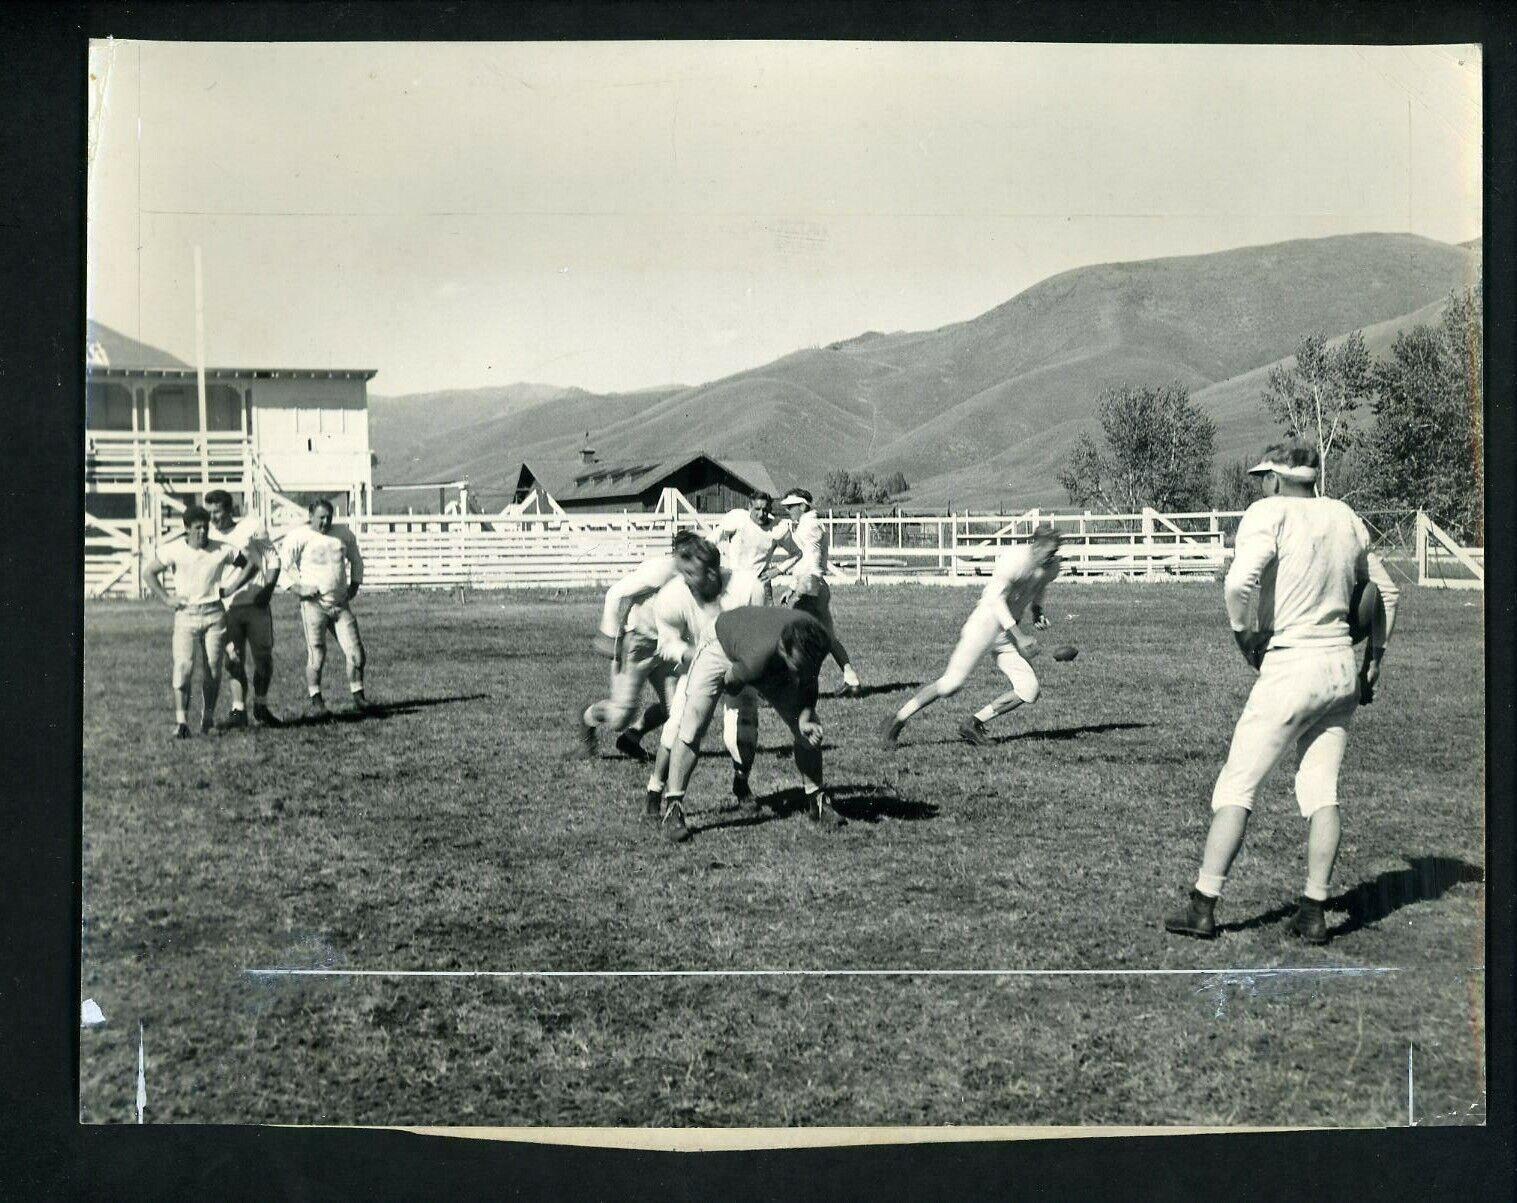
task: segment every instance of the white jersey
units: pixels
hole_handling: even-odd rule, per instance
[[[780,521],[767,528],[758,526],[747,509],[735,509],[727,513],[720,523],[718,541],[726,546],[723,553],[724,564],[736,575],[757,578],[765,571],[769,564],[775,544],[787,536],[790,524]]]
[[[1260,499],[1249,507],[1240,522],[1235,543],[1235,557],[1225,579],[1225,604],[1233,631],[1272,632],[1267,647],[1351,647],[1347,613],[1355,584],[1373,578],[1383,598],[1390,633],[1400,592],[1378,559],[1369,552],[1370,539],[1362,520],[1343,501],[1322,497],[1274,496]]]
[[[308,526],[295,528],[284,537],[281,550],[282,559],[288,570],[290,588],[299,592],[317,591],[322,602],[328,605],[342,605],[347,602],[349,586],[362,584],[363,563],[356,539],[349,528],[335,525],[325,535]]]
[[[174,569],[173,582],[175,596],[187,605],[197,606],[221,601],[220,590],[224,572],[241,556],[236,547],[212,538],[204,549],[195,549],[186,541],[180,540],[160,548],[155,555],[157,563]]]
[[[636,569],[609,589],[604,602],[599,633],[614,640],[622,631],[635,625],[642,618],[636,612],[646,600],[652,597],[669,581],[680,579],[674,556],[668,554],[648,558]]]
[[[679,664],[686,653],[692,651],[713,634],[716,618],[722,611],[731,607],[734,601],[727,589],[732,573],[722,569],[722,589],[716,598],[706,602],[697,599],[681,576],[669,581],[650,599],[637,607],[639,632],[657,639],[659,657],[673,664]]]
[[[263,522],[255,515],[246,515],[227,531],[217,531],[216,537],[234,546],[258,566],[258,570],[250,581],[227,599],[228,608],[252,603],[257,592],[268,584],[274,573],[280,570],[281,562]]]
[[[783,541],[789,550],[799,557],[792,570],[792,578],[796,592],[805,594],[817,592],[829,569],[830,540],[826,526],[814,511],[808,510],[791,526]]]
[[[1059,573],[1059,562],[1056,556],[1045,565],[1036,564],[1031,546],[1017,546],[1002,552],[996,559],[990,581],[985,588],[977,605],[977,611],[993,614],[1001,627],[1005,629],[1019,624],[1028,605],[1041,605],[1045,588]]]

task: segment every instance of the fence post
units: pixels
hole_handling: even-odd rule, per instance
[[[1416,514],[1415,527],[1415,552],[1418,575],[1418,586],[1424,586],[1428,583],[1427,566],[1427,530],[1425,513],[1419,509]]]
[[[945,545],[944,529],[941,520],[936,523],[937,529],[937,544],[938,548],[937,565],[938,570],[941,574],[945,567],[943,554]]]
[[[950,510],[950,527],[951,545],[950,576],[956,578],[959,574],[958,569],[959,565],[958,558],[958,533],[956,517]]]
[[[856,564],[855,581],[860,583],[863,577],[864,561],[864,527],[862,513],[855,513],[855,527]]]

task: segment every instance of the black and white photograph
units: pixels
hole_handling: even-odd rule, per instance
[[[1482,49],[1478,44],[1336,45],[873,41],[207,42],[101,38],[89,42],[84,383],[83,677],[78,1118],[82,1124],[372,1125],[655,1149],[1236,1129],[1474,1126],[1487,1123],[1485,476]]]

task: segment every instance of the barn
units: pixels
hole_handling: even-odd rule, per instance
[[[573,460],[536,459],[514,465],[506,475],[515,502],[523,502],[537,489],[566,511],[649,512],[658,508],[664,489],[675,488],[700,512],[718,513],[748,505],[749,498],[761,492],[778,498],[779,492],[766,467],[758,461],[722,460],[700,450],[661,460],[602,461],[587,447]]]

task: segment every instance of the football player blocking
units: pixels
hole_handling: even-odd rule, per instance
[[[581,748],[586,757],[598,756],[598,730],[605,727],[617,733],[617,748],[635,759],[646,759],[639,741],[645,733],[662,724],[667,736],[676,706],[677,688],[700,640],[704,639],[721,607],[732,604],[731,574],[721,569],[717,547],[691,531],[675,534],[670,554],[651,558],[608,591],[594,643],[598,652],[614,660],[610,695],[590,705],[580,718]],[[661,795],[671,748],[668,739],[661,739],[649,788],[650,796]],[[635,726],[632,719],[645,685],[652,684],[658,697]],[[650,802],[650,809],[657,818],[657,802]]]
[[[1299,756],[1294,791],[1300,812],[1307,822],[1305,883],[1292,927],[1303,939],[1320,945],[1329,939],[1324,910],[1341,831],[1337,785],[1350,723],[1359,703],[1372,700],[1387,639],[1393,628],[1399,590],[1369,548],[1369,532],[1344,502],[1314,495],[1321,460],[1313,449],[1274,446],[1250,472],[1262,478],[1265,496],[1248,508],[1240,524],[1224,590],[1228,617],[1240,653],[1260,673],[1236,726],[1227,760],[1215,784],[1211,804],[1213,816],[1196,881],[1185,907],[1165,919],[1168,931],[1208,939],[1216,934],[1215,907],[1242,841],[1258,787],[1294,742]],[[1356,637],[1368,637],[1364,662],[1356,665],[1353,647]],[[1257,604],[1260,617],[1251,625],[1250,612]]]
[[[1012,687],[960,723],[960,737],[973,744],[988,743],[985,724],[999,716],[1036,702],[1041,692],[1039,680],[1028,660],[1036,651],[1036,638],[1025,633],[1020,625],[1025,611],[1030,610],[1034,628],[1045,629],[1050,625],[1042,607],[1044,591],[1059,572],[1058,551],[1062,537],[1050,526],[1037,527],[1028,546],[1003,552],[997,559],[990,581],[964,627],[943,674],[922,689],[883,723],[882,742],[887,749],[894,749],[908,721],[937,700],[957,694],[978,662],[989,652]]]
[[[751,689],[774,709],[791,731],[796,764],[813,821],[839,827],[844,823],[823,790],[822,729],[816,711],[818,673],[832,650],[832,637],[815,617],[784,607],[744,606],[722,612],[690,664],[664,799],[662,824],[665,836],[679,843],[689,838],[683,804],[703,737],[720,697]]]

